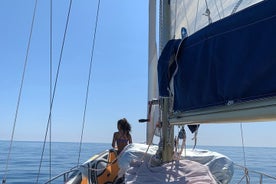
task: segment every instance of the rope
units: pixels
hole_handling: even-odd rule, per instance
[[[7,175],[9,162],[11,153],[14,136],[18,113],[21,99],[21,96],[23,88],[24,81],[26,69],[28,61],[29,52],[30,48],[32,35],[34,24],[35,17],[36,13],[37,5],[37,0],[35,2],[32,19],[30,31],[27,48],[25,58],[24,66],[22,75],[21,80],[20,90],[19,91],[17,103],[15,115],[13,125],[12,133],[10,141],[8,156],[7,157],[5,171],[4,176],[2,182],[4,184],[6,183],[6,179]]]
[[[194,133],[194,137],[191,139],[194,140],[194,144],[193,149],[194,150],[197,144],[197,136],[199,128],[198,126],[197,129]]]
[[[181,156],[184,149],[185,149],[185,158],[186,156],[186,132],[183,126],[183,133],[182,131],[183,135],[183,138],[181,148],[179,154],[179,156]]]
[[[149,143],[147,148],[142,157],[140,160],[140,162],[143,162],[146,155],[149,149],[151,144],[152,144],[154,136],[154,134],[152,134],[152,136],[150,140],[150,143]],[[155,132],[157,127],[156,125],[155,128],[153,132]],[[161,137],[161,136],[160,135],[160,137]]]
[[[69,22],[70,12],[71,12],[72,0],[70,0],[70,4],[69,5],[67,17],[65,29],[63,37],[63,40],[60,54],[58,66],[56,74],[55,82],[54,84],[53,95],[51,99],[50,107],[50,111],[49,113],[47,125],[45,134],[44,139],[43,147],[40,161],[38,174],[37,177],[36,183],[38,183],[41,167],[44,153],[46,140],[48,132],[51,116],[53,104],[54,99],[56,91],[56,89],[59,73],[60,68],[62,59],[63,51],[64,46],[65,42],[66,35]]]
[[[93,41],[91,52],[91,56],[89,70],[88,80],[87,85],[86,92],[85,105],[83,115],[82,130],[81,134],[79,150],[78,161],[78,166],[80,161],[80,156],[82,145],[83,135],[85,122],[86,116],[86,112],[88,99],[89,89],[91,78],[92,68],[94,52],[95,45],[96,39],[97,28],[99,15],[100,5],[100,0],[98,0],[98,4],[96,18],[95,26],[94,30]]]
[[[206,15],[208,17],[208,21],[210,25],[212,22],[211,16],[210,15],[211,13],[208,7],[208,5],[207,0],[205,0],[206,8],[205,14],[202,15]]]
[[[185,146],[186,149],[186,132],[184,128],[184,127],[183,125],[180,131],[178,131],[178,135],[175,139],[175,150],[172,160],[180,160],[182,152],[183,152]],[[181,147],[179,152],[178,153],[179,144],[179,140],[182,139],[182,142]]]

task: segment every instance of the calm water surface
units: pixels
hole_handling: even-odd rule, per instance
[[[43,144],[40,142],[23,142],[15,141],[13,144],[6,180],[7,184],[11,183],[14,184],[36,183],[38,178],[38,183],[44,183],[51,176],[55,176],[62,172],[68,170],[77,164],[79,153],[79,143],[52,143],[51,166],[50,168],[49,149],[49,145],[46,145],[44,154],[43,163],[42,161],[39,177],[38,174]],[[242,165],[245,163],[250,170],[260,171],[273,176],[276,176],[276,148],[271,148],[249,147],[245,148],[245,154],[246,160],[243,159],[243,149],[240,147],[205,146],[204,146],[197,146],[201,149],[206,149],[218,152],[228,156],[231,159],[237,164]],[[80,164],[92,156],[105,150],[111,148],[111,145],[106,143],[84,143],[82,146],[82,152],[80,156]],[[5,172],[6,162],[10,141],[0,141],[0,178],[3,179]],[[235,170],[235,173],[231,183],[238,183],[241,179],[243,175],[243,171]],[[255,184],[259,183],[259,175],[255,174],[250,174],[250,181]],[[263,184],[274,184],[276,181],[263,177]],[[246,183],[245,179],[240,182],[241,183]]]

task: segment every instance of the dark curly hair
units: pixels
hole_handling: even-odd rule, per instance
[[[125,118],[118,120],[117,125],[120,126],[120,127],[125,134],[126,132],[127,136],[131,131],[131,126],[127,120],[128,119]]]

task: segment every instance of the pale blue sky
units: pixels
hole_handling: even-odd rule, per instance
[[[84,142],[111,142],[113,133],[116,129],[117,120],[124,117],[128,119],[132,126],[132,134],[134,142],[145,142],[146,125],[138,123],[139,118],[146,118],[147,109],[147,92],[148,8],[148,0],[132,1],[127,0],[115,1],[101,0],[101,4],[92,71],[92,76],[84,135]],[[85,0],[73,1],[70,20],[63,55],[52,115],[52,141],[71,141],[78,142],[80,138],[86,86],[96,11],[97,1]],[[0,38],[0,83],[1,87],[0,94],[0,140],[10,140],[17,101],[30,28],[34,4],[34,0],[2,0],[0,8],[1,33]],[[14,137],[15,140],[30,140],[43,141],[49,112],[49,1],[39,1],[35,21],[28,62]],[[212,145],[241,146],[240,124],[213,125],[202,125],[199,131],[198,140],[198,145]],[[276,122],[271,123],[243,124],[244,141],[246,146],[276,146],[276,137],[274,132],[276,128]],[[68,0],[55,0],[53,4],[53,77],[55,77],[69,2]],[[192,135],[188,134],[188,144],[192,144]]]

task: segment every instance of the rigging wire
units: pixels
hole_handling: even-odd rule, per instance
[[[52,0],[50,0],[50,48],[49,46],[50,52],[50,62],[49,81],[50,85],[49,90],[49,108],[50,108],[52,97],[52,29]],[[51,169],[52,163],[52,131],[52,117],[50,117],[49,120],[49,179],[51,179],[52,175],[52,167]]]
[[[197,18],[199,6],[199,0],[198,0],[197,5],[196,15],[195,19],[194,28],[194,32],[196,32]]]
[[[36,183],[38,183],[40,173],[43,157],[44,154],[46,141],[49,128],[50,121],[52,112],[53,103],[55,95],[57,83],[58,82],[59,72],[61,64],[63,53],[65,43],[65,39],[67,34],[67,30],[69,22],[70,14],[71,12],[72,0],[70,0],[70,2],[67,15],[66,23],[64,32],[63,37],[62,45],[59,58],[58,66],[56,74],[54,86],[53,90],[52,95],[50,106],[50,110],[48,118],[46,130],[44,138],[43,148],[42,150],[38,173]]]
[[[92,68],[94,52],[96,40],[96,36],[98,23],[100,7],[100,0],[98,0],[98,3],[96,17],[95,25],[93,37],[93,41],[92,45],[90,61],[89,71],[87,84],[86,93],[85,104],[83,114],[82,131],[80,141],[79,151],[78,160],[77,164],[79,165],[81,149],[82,149],[82,144],[84,129],[86,117],[86,113],[89,93],[89,89],[91,78]]]
[[[222,0],[219,0],[222,11],[222,15],[223,19],[225,16],[224,9],[223,5]]]
[[[174,32],[173,39],[175,39],[176,33],[177,17],[177,0],[176,0],[174,8],[174,17],[175,15],[174,20]]]
[[[243,127],[241,122],[240,124],[241,137],[242,143],[243,155],[244,165],[245,170],[244,168],[245,176],[243,177],[246,177],[246,182],[249,183],[250,183],[250,179],[248,174],[248,170],[246,164],[245,148],[244,142]]]
[[[220,14],[219,8],[217,4],[217,0],[215,0],[215,3],[216,9],[220,20],[222,18]]]
[[[187,27],[188,33],[189,34],[191,30],[189,23],[189,20],[187,14],[187,9],[185,3],[185,1],[182,1],[184,9],[185,17],[187,23]]]
[[[244,146],[245,148],[244,144],[244,140],[243,129],[242,123],[240,123],[240,125],[241,137],[243,152],[244,165],[246,168],[246,161],[245,157],[246,159],[245,155],[245,151]]]
[[[7,158],[6,163],[3,180],[2,179],[2,184],[4,184],[6,183],[6,179],[7,175],[9,162],[12,148],[13,140],[15,132],[15,130],[17,119],[19,109],[23,87],[25,76],[25,74],[27,66],[29,53],[31,42],[31,41],[33,30],[35,18],[37,6],[37,0],[35,2],[32,19],[30,31],[27,48],[25,58],[23,72],[22,74],[20,87],[18,97],[16,109],[13,125],[12,133],[10,141],[9,150]]]
[[[231,13],[232,14],[236,13],[237,10],[243,1],[244,0],[239,0],[234,7],[234,8]]]

